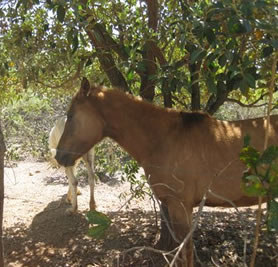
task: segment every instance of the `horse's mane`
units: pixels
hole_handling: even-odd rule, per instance
[[[125,104],[123,105],[122,101],[126,102],[126,104],[131,103],[138,104],[142,107],[146,114],[138,114],[138,116],[148,116],[147,112],[148,113],[152,112],[157,114],[159,119],[163,120],[165,115],[168,114],[168,116],[177,118],[179,120],[181,117],[183,126],[188,127],[192,126],[197,125],[205,120],[205,119],[210,118],[209,114],[202,112],[189,112],[181,111],[173,109],[166,108],[156,105],[145,100],[138,96],[135,96],[131,94],[124,92],[118,88],[109,89],[105,87],[93,85],[90,89],[88,95],[92,95],[97,91],[97,95],[101,98],[105,99],[107,97],[113,99],[113,103],[117,105],[117,104],[121,105],[119,108],[122,108]],[[161,112],[165,114],[161,116]],[[117,100],[121,99],[121,101]]]
[[[181,118],[182,119],[182,123],[186,128],[191,127],[195,125],[198,125],[207,119],[211,118],[211,117],[208,113],[197,111],[191,112],[187,112],[173,109],[165,108],[162,107],[154,104],[142,99],[141,97],[135,96],[132,95],[128,93],[123,93],[125,92],[115,89],[117,90],[111,90],[111,93],[116,95],[120,95],[124,94],[127,98],[132,100],[133,102],[138,103],[139,101],[140,105],[142,105],[146,107],[146,108],[149,112],[153,111],[154,112],[164,112],[171,116],[173,116],[179,119]],[[163,121],[163,117],[158,116],[162,119]]]
[[[187,127],[201,122],[205,120],[206,118],[210,118],[210,115],[206,113],[202,112],[185,112],[181,111],[180,114],[182,118],[184,125],[188,126]]]

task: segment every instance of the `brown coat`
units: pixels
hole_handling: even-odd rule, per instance
[[[158,107],[117,90],[106,90],[99,87],[91,87],[86,79],[82,84],[80,91],[74,98],[70,107],[64,133],[57,148],[56,160],[65,166],[73,164],[79,154],[83,154],[105,137],[110,137],[123,147],[129,153],[133,156],[144,169],[152,189],[157,198],[167,205],[172,226],[177,238],[181,241],[190,230],[193,206],[198,205],[209,188],[213,193],[208,193],[206,204],[212,206],[228,206],[232,205],[226,199],[241,207],[256,204],[257,199],[245,196],[241,189],[241,179],[245,168],[239,159],[239,153],[243,145],[243,139],[245,135],[249,134],[251,138],[251,144],[259,150],[263,149],[265,129],[265,122],[263,118],[231,122],[217,120],[204,113],[187,113]],[[182,253],[183,258],[185,261],[184,266],[193,266],[193,253],[191,239]],[[271,116],[270,144],[277,144],[278,116]]]

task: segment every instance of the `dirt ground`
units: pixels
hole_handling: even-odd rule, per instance
[[[166,262],[161,255],[150,251],[148,248],[154,248],[159,235],[159,219],[154,211],[152,199],[132,200],[130,204],[122,207],[127,199],[119,199],[119,193],[129,192],[129,184],[123,184],[114,178],[108,179],[104,182],[99,181],[96,186],[96,199],[98,210],[106,214],[112,221],[111,225],[103,239],[97,240],[90,238],[87,234],[89,226],[84,216],[88,210],[89,192],[85,179],[81,179],[80,186],[81,194],[78,198],[79,213],[71,216],[64,214],[68,206],[65,202],[65,195],[67,191],[67,180],[62,169],[58,170],[49,167],[47,162],[19,162],[14,166],[5,166],[4,241],[6,266],[10,267],[21,266],[64,266],[85,266],[89,267],[102,266],[165,266]],[[217,209],[205,208],[194,234],[195,254],[196,266],[244,266],[244,262],[249,263],[252,250],[252,243],[255,221],[255,215],[254,208],[241,208],[239,214],[233,209]],[[278,236],[263,231],[257,257],[256,266],[273,267],[278,265]]]

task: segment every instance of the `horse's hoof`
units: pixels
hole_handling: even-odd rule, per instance
[[[94,204],[90,204],[90,211],[95,211],[96,209],[96,205]]]

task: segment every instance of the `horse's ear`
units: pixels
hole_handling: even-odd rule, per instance
[[[83,96],[88,96],[90,93],[90,83],[86,77],[83,77],[81,84],[80,93]]]

